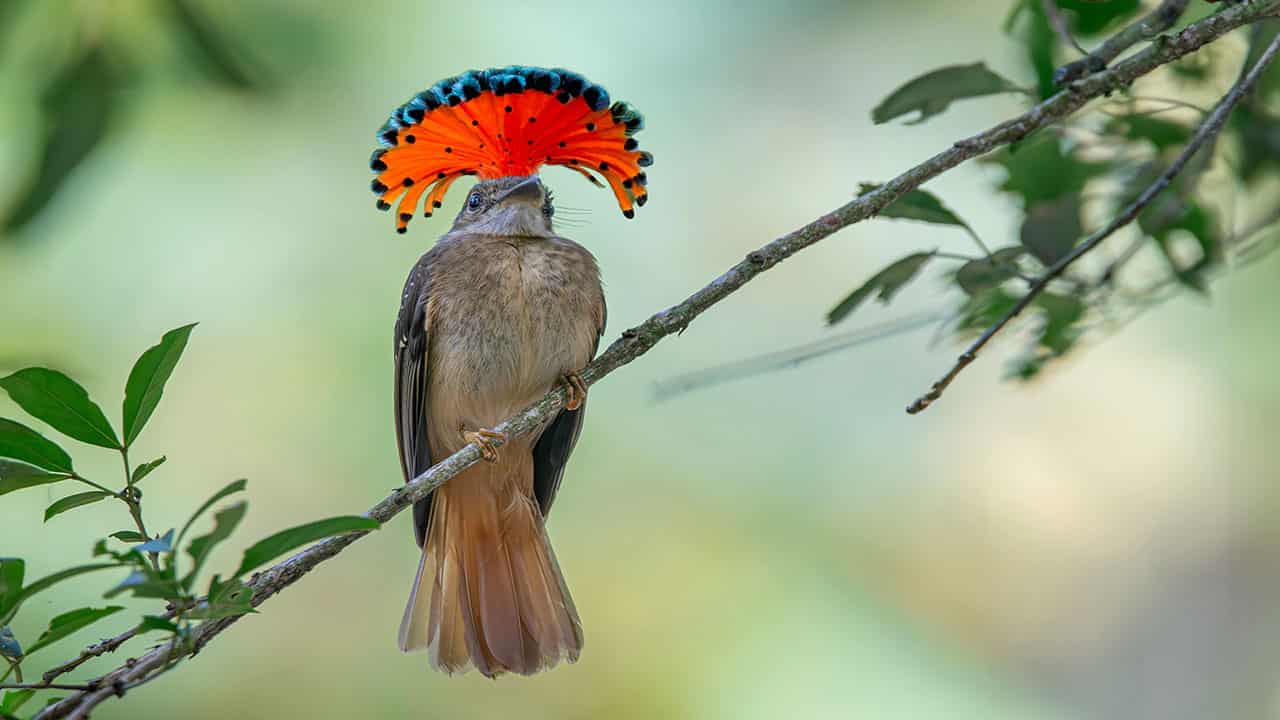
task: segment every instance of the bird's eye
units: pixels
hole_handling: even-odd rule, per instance
[[[469,195],[467,202],[467,208],[473,212],[479,209],[482,203],[482,199],[479,193],[473,193]]]

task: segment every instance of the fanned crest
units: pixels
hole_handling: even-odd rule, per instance
[[[403,233],[425,193],[425,217],[441,207],[444,194],[457,178],[473,174],[481,179],[533,175],[542,165],[562,165],[578,172],[599,187],[601,178],[612,190],[624,215],[629,218],[647,201],[646,174],[642,169],[652,164],[652,155],[639,149],[634,134],[643,128],[643,117],[626,102],[611,102],[607,90],[568,70],[513,66],[479,71],[473,70],[439,82],[395,110],[377,136],[381,147],[373,152],[370,165],[376,176],[371,186],[381,210],[397,209],[397,231]]]

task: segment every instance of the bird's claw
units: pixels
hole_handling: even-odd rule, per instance
[[[509,437],[505,433],[487,429],[469,430],[461,428],[461,434],[465,442],[475,445],[481,452],[482,459],[488,462],[497,462],[498,458],[497,448],[495,444],[495,440],[499,444],[505,443]]]
[[[580,375],[576,372],[571,372],[561,377],[559,383],[565,387],[567,396],[564,408],[570,411],[574,411],[580,408],[586,399],[588,390],[586,384]]]

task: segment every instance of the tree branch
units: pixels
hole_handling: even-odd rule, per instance
[[[686,393],[731,381],[798,366],[807,361],[923,328],[946,320],[946,316],[939,311],[911,315],[895,320],[874,324],[782,350],[754,356],[675,376],[654,384],[654,401],[664,401]]]
[[[1100,71],[1126,50],[1140,41],[1152,39],[1173,26],[1186,10],[1190,0],[1164,0],[1155,10],[1107,39],[1094,51],[1083,58],[1060,67],[1054,74],[1054,82],[1058,85],[1079,79]]]
[[[134,627],[114,637],[89,646],[82,651],[78,657],[61,665],[55,667],[44,673],[42,677],[43,682],[48,683],[61,676],[73,670],[90,659],[108,653],[113,652],[126,642],[138,634],[139,628]],[[169,612],[164,617],[168,618],[172,617],[173,613]]]
[[[1197,129],[1182,151],[1160,176],[1117,216],[1049,268],[1010,310],[970,345],[947,374],[907,408],[908,413],[915,414],[927,409],[945,390],[964,368],[973,362],[986,344],[1040,295],[1050,283],[1081,257],[1093,250],[1114,233],[1134,221],[1149,204],[1168,187],[1201,148],[1219,134],[1231,112],[1250,90],[1280,49],[1280,37],[1276,37],[1270,44],[1259,59],[1219,102]]]
[[[34,690],[47,689],[72,690],[87,691],[96,688],[91,684],[73,684],[43,683],[22,683],[0,684],[0,689],[7,690],[15,690],[30,689]]]
[[[1112,68],[1080,80],[1017,117],[962,140],[874,190],[759,248],[681,303],[656,314],[627,331],[581,372],[582,379],[590,385],[649,351],[666,336],[683,331],[698,316],[767,270],[845,227],[866,220],[917,187],[968,160],[1019,140],[1072,114],[1090,100],[1125,85],[1159,67],[1195,51],[1243,25],[1276,14],[1280,0],[1255,0],[1225,10],[1190,26],[1161,43],[1154,44]],[[119,695],[164,671],[182,650],[175,638],[97,679],[98,690],[78,693],[44,709],[37,719],[80,718],[112,695]],[[254,593],[251,602],[255,607],[298,580],[318,564],[334,556],[368,533],[356,532],[323,540],[249,579]],[[471,444],[435,465],[372,507],[365,515],[384,523],[480,459],[480,451]],[[564,405],[565,391],[561,386],[494,429],[514,438],[542,424]],[[193,654],[240,618],[234,617],[203,622],[192,631]]]

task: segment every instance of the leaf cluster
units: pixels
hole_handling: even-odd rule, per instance
[[[125,605],[83,606],[61,612],[50,620],[47,629],[31,641],[19,641],[10,625],[29,599],[63,582],[92,572],[117,576],[101,595],[106,600],[130,597],[152,602],[162,601],[165,609],[144,613],[132,626],[136,633],[156,631],[169,635],[174,644],[176,658],[192,651],[192,631],[202,622],[254,612],[252,591],[245,578],[269,562],[297,548],[331,535],[377,529],[377,521],[357,516],[334,517],[283,530],[248,546],[233,572],[209,575],[205,570],[216,549],[231,538],[248,511],[248,501],[223,502],[246,490],[247,480],[233,480],[196,508],[181,525],[156,534],[147,529],[141,485],[165,464],[165,456],[132,467],[129,454],[159,406],[167,385],[187,346],[194,324],[172,329],[137,359],[126,381],[119,425],[114,425],[84,387],[63,373],[40,367],[25,368],[0,379],[0,388],[28,415],[69,439],[120,454],[125,472],[117,489],[80,474],[69,452],[40,431],[12,419],[0,418],[0,496],[35,487],[69,483],[93,488],[65,495],[44,509],[44,522],[101,501],[116,500],[127,510],[134,526],[112,532],[93,543],[91,563],[71,567],[28,581],[26,558],[0,557],[0,657],[9,667],[0,677],[21,676],[23,665],[32,655],[61,640],[125,610]],[[35,691],[9,689],[0,699],[0,718],[14,717]],[[204,517],[212,511],[212,526],[201,533]]]
[[[828,324],[841,323],[872,298],[887,305],[933,265],[946,264],[941,275],[958,292],[943,327],[959,337],[973,336],[994,325],[1027,294],[1035,280],[1073,251],[1101,218],[1126,206],[1157,178],[1183,148],[1203,114],[1192,104],[1174,99],[1148,100],[1126,88],[1120,97],[1106,101],[1098,111],[1063,127],[1052,127],[982,158],[992,172],[992,189],[1014,201],[1017,233],[991,251],[969,224],[932,192],[916,189],[879,212],[882,218],[917,221],[962,230],[974,240],[976,255],[915,249],[865,278],[827,312]],[[1240,151],[1229,167],[1234,190],[1244,195],[1280,172],[1280,65],[1269,69],[1259,87],[1233,115],[1225,141],[1203,148],[1171,186],[1139,214],[1130,246],[1093,271],[1073,271],[1056,280],[1030,305],[1031,342],[1010,370],[1013,377],[1034,378],[1049,361],[1067,355],[1092,327],[1119,325],[1112,320],[1146,310],[1158,292],[1174,286],[1205,295],[1213,277],[1228,266],[1233,245],[1244,245],[1249,238],[1233,237],[1200,179],[1234,150]],[[1063,90],[1054,81],[1056,67],[1072,49],[1064,43],[1063,32],[1080,39],[1115,30],[1135,18],[1142,9],[1136,0],[1099,3],[1086,0],[1058,0],[1052,5],[1064,27],[1055,28],[1041,0],[1016,0],[1003,26],[1024,48],[1022,75],[1033,78],[1034,87],[1024,90],[1032,99],[1047,97]],[[872,111],[873,122],[884,123],[917,112],[913,125],[939,115],[955,102],[1005,92],[1019,92],[1020,85],[978,62],[944,67],[905,81]],[[1169,66],[1167,72],[1189,87],[1223,76],[1224,55],[1203,54]],[[1164,263],[1165,279],[1135,288],[1125,285],[1123,271],[1130,258],[1146,248]],[[1246,68],[1280,31],[1280,20],[1265,20],[1252,26]],[[1280,220],[1280,201],[1264,198],[1264,216]],[[878,186],[866,183],[859,192],[870,192]]]

